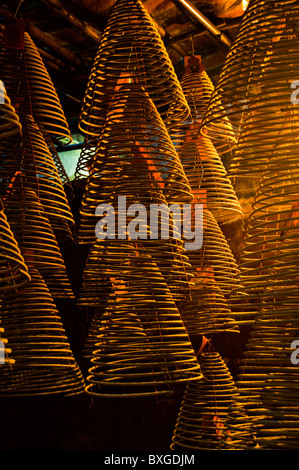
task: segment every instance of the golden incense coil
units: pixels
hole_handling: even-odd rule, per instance
[[[1,365],[0,385],[0,395],[5,396],[29,396],[54,394],[73,395],[84,392],[84,380],[78,365],[75,360],[58,311],[44,281],[36,269],[30,266],[31,283],[27,286],[22,288],[17,295],[8,295],[3,298],[0,308],[0,318],[6,326],[5,332],[14,354],[15,365]]]
[[[105,121],[105,117],[112,97],[119,86],[130,80],[138,83],[143,86],[159,111],[168,129],[185,120],[190,112],[188,105],[168,54],[159,34],[150,16],[140,0],[117,0],[102,36],[101,42],[92,68],[84,98],[84,102],[81,113],[79,126],[82,132],[90,136],[99,136]]]

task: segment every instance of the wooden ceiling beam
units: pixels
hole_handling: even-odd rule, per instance
[[[84,60],[74,53],[65,47],[60,45],[59,43],[48,34],[42,31],[36,26],[32,23],[25,19],[24,18],[26,29],[31,36],[45,45],[56,53],[61,57],[62,57],[70,63],[77,68],[82,68],[83,65],[84,69],[87,65]],[[11,18],[15,18],[15,16],[7,7],[0,6],[0,14],[6,17]]]
[[[232,41],[204,15],[188,0],[175,0],[180,4],[187,10],[195,20],[203,26],[220,42],[227,48],[230,48],[232,44]]]
[[[91,39],[96,43],[99,44],[101,40],[102,33],[86,22],[79,19],[70,9],[66,7],[58,0],[42,0],[42,2],[71,24],[76,30],[86,38]]]

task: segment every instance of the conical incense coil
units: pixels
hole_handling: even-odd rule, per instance
[[[17,292],[19,288],[25,285],[30,281],[30,277],[27,266],[22,255],[15,237],[7,220],[6,214],[4,213],[2,201],[0,199],[0,297],[3,293],[12,292]]]
[[[298,389],[299,383],[297,370],[292,372],[274,373],[269,375],[261,394],[261,398],[264,408],[260,416],[256,419],[255,424],[257,429],[256,436],[256,441],[262,450],[298,450],[299,426],[299,398]]]
[[[105,315],[109,313],[108,322],[104,316],[103,328],[99,327],[97,336],[93,328],[92,333],[96,337],[87,382],[87,392],[93,395],[106,396],[132,396],[153,395],[161,393],[169,393],[173,387],[190,380],[198,380],[202,378],[199,365],[180,316],[167,286],[156,265],[146,253],[139,247],[138,251],[132,247],[129,255],[122,258],[116,256],[112,259],[103,258],[102,262],[106,263],[106,267],[101,268],[104,276],[109,277],[113,284],[115,296],[109,297]],[[114,319],[118,330],[122,330],[122,334],[115,334]]]
[[[237,288],[238,284],[238,279],[239,269],[237,263],[225,237],[213,215],[207,209],[203,209],[203,241],[202,246],[199,250],[187,251],[188,258],[192,267],[190,271],[195,275],[194,282],[201,282],[206,283],[209,279],[216,283],[225,297],[229,296],[233,290]]]
[[[291,99],[293,82],[298,79],[299,65],[298,58],[299,48],[296,29],[294,25],[299,17],[299,7],[296,0],[279,1],[274,3],[270,0],[251,0],[242,19],[235,41],[228,54],[225,63],[211,99],[208,110],[204,119],[203,128],[207,130],[211,138],[212,134],[219,134],[219,120],[224,117],[228,117],[234,130],[234,134],[238,137],[243,128],[243,122],[249,113],[257,116],[256,126],[252,127],[250,132],[253,139],[255,130],[259,133],[259,125],[272,144],[280,133],[287,116],[294,121],[298,120],[299,107],[293,105]],[[234,140],[233,134],[228,134],[229,139]],[[264,124],[260,123],[262,116]]]
[[[185,57],[185,69],[180,82],[184,94],[187,100],[191,113],[191,121],[201,122],[208,107],[209,102],[214,91],[214,85],[206,71],[204,65],[199,56]]]
[[[12,230],[21,250],[22,254],[27,262],[33,263],[40,272],[44,279],[53,297],[69,298],[74,297],[62,255],[52,228],[46,216],[45,211],[41,203],[38,199],[34,191],[27,187],[26,178],[19,173],[13,183],[10,191],[4,199],[5,210]]]
[[[185,70],[180,82],[185,96],[191,112],[190,117],[180,124],[176,130],[171,132],[172,140],[176,142],[177,150],[188,139],[195,139],[199,137],[203,119],[208,108],[209,103],[214,90],[214,85],[206,72],[200,56],[192,56],[190,57],[185,57]],[[227,140],[225,134],[226,128],[231,133],[231,125],[227,119],[223,119],[221,123],[223,135],[223,139],[214,140],[214,144],[218,153],[223,154],[231,150],[231,145]],[[205,132],[206,138],[210,137]]]
[[[24,38],[24,62],[26,67],[26,71],[31,104],[32,109],[31,112],[38,124],[40,123],[51,136],[59,140],[63,140],[64,143],[70,143],[72,139],[68,124],[55,88],[41,57],[36,47],[29,34],[25,31]]]
[[[5,332],[14,354],[15,366],[1,366],[0,387],[0,395],[5,396],[28,396],[54,394],[72,395],[84,392],[84,380],[80,370],[75,360],[57,309],[42,277],[34,268],[30,266],[31,283],[19,291],[17,295],[8,295],[3,299],[0,310],[0,318],[6,326]]]
[[[124,80],[133,78],[144,87],[155,104],[163,119],[168,130],[188,117],[190,111],[172,64],[159,34],[150,16],[140,0],[118,0],[115,5],[106,27],[103,33],[98,52],[93,65],[84,99],[79,126],[83,133],[93,136],[98,136],[101,132],[110,100],[114,93],[120,77]]]
[[[1,139],[9,137],[19,133],[21,129],[21,124],[14,108],[11,104],[11,101],[6,92],[4,83],[0,79],[0,133]]]
[[[195,335],[204,335],[208,336],[214,334],[219,334],[223,332],[234,332],[239,333],[239,329],[235,320],[232,312],[228,304],[216,283],[208,279],[206,283],[203,282],[191,287],[189,297],[186,301],[180,303],[178,307],[183,321],[187,331],[190,336]]]
[[[171,449],[215,450],[220,448],[222,439],[226,428],[225,424],[225,420],[229,407],[238,395],[237,388],[229,370],[220,355],[215,352],[205,352],[200,355],[199,362],[204,376],[204,380],[195,383],[190,383],[187,387],[183,397],[173,435]]]
[[[206,195],[206,202],[207,208],[213,215],[218,223],[222,223],[231,222],[242,217],[242,209],[232,184],[227,175],[224,165],[210,139],[203,136],[192,137],[187,134],[184,142],[179,149],[178,153],[193,193],[195,200],[200,199],[200,195],[204,191]]]
[[[106,121],[97,147],[84,194],[80,211],[81,217],[81,226],[91,219],[92,224],[90,231],[94,241],[94,218],[95,210],[99,203],[109,202],[113,196],[124,195],[128,196],[133,195],[141,200],[142,195],[149,198],[154,189],[159,189],[166,199],[167,203],[178,203],[191,202],[193,198],[191,194],[189,185],[181,163],[162,120],[149,96],[137,84],[124,84],[112,99]],[[85,234],[81,235],[79,230],[79,242]]]
[[[54,231],[59,230],[64,228],[64,222],[67,221],[70,225],[74,225],[74,219],[63,186],[53,159],[42,134],[38,126],[31,115],[21,116],[23,136],[23,147],[20,166],[20,170],[26,175],[27,183],[37,194],[43,205]]]

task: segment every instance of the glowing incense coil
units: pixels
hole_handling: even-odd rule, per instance
[[[215,450],[221,447],[223,437],[226,429],[225,422],[226,417],[229,407],[234,401],[238,395],[238,391],[230,372],[220,355],[215,352],[203,352],[199,359],[204,379],[197,383],[190,383],[187,387],[183,397],[173,435],[171,449],[178,449]]]
[[[101,133],[109,103],[120,78],[124,81],[133,79],[144,87],[160,113],[168,129],[178,124],[188,117],[190,111],[172,64],[159,34],[150,16],[140,0],[117,0],[102,36],[101,42],[93,65],[84,99],[79,126],[82,132],[90,136],[97,136]]]
[[[177,149],[187,140],[197,139],[199,137],[203,119],[208,108],[209,103],[214,90],[214,85],[206,72],[200,56],[192,56],[190,57],[185,57],[185,70],[180,82],[185,96],[191,112],[190,117],[180,124],[176,130],[171,132],[172,140],[176,143]],[[225,134],[225,130],[232,131],[231,126],[227,118],[223,118],[221,122],[223,138],[218,140],[214,139],[213,143],[217,152],[221,155],[231,150],[231,145],[227,139]],[[209,136],[206,130],[204,136],[208,139]]]
[[[12,230],[17,241],[20,249],[26,261],[33,263],[40,272],[44,279],[53,297],[71,298],[74,296],[67,273],[63,258],[55,236],[44,209],[33,190],[27,188],[26,179],[20,174],[17,175],[12,188],[4,200],[6,214]]]
[[[208,105],[214,90],[214,86],[210,78],[205,70],[205,68],[199,56],[192,56],[185,59],[185,70],[180,81],[186,99],[190,108],[192,121],[201,122],[208,107]]]
[[[183,321],[187,331],[190,336],[195,335],[204,335],[219,334],[223,332],[234,332],[239,333],[239,329],[229,306],[216,283],[207,279],[206,283],[195,284],[190,290],[189,298],[178,307]]]
[[[298,120],[299,107],[292,104],[292,83],[298,79],[299,67],[298,57],[299,51],[297,31],[294,26],[299,16],[299,6],[295,0],[279,1],[274,3],[270,0],[252,0],[249,5],[243,17],[233,45],[230,50],[210,102],[203,124],[203,129],[207,131],[211,139],[213,134],[217,138],[221,132],[220,119],[226,116],[230,121],[237,139],[242,131],[248,146],[263,155],[263,142],[271,147],[276,138],[280,136],[286,122]],[[232,141],[236,140],[232,133],[227,133],[227,137]],[[251,173],[252,166],[247,165],[247,174]],[[248,126],[248,119],[251,115],[253,122]],[[253,155],[252,161],[256,161]]]
[[[213,215],[218,223],[222,223],[231,222],[242,217],[242,209],[239,202],[232,184],[227,175],[224,165],[210,139],[203,136],[189,137],[187,132],[185,140],[179,149],[178,153],[196,201],[197,194],[205,190],[206,194],[206,202],[207,208]]]
[[[25,31],[24,38],[24,63],[25,63],[32,110],[31,113],[38,124],[40,123],[51,136],[66,143],[72,142],[72,139],[68,124],[55,88],[39,53],[29,34]]]
[[[94,337],[94,345],[87,383],[87,392],[99,396],[132,396],[153,395],[161,393],[169,393],[173,387],[186,381],[202,379],[202,374],[184,326],[171,294],[161,274],[156,265],[141,247],[131,247],[127,256],[121,258],[111,251],[112,256],[107,257],[108,251],[99,260],[102,276],[109,277],[114,289],[114,295],[109,297],[103,322],[99,321],[99,328],[97,334],[94,327],[91,332]],[[116,333],[121,330],[121,334]]]
[[[21,117],[23,133],[22,142],[23,146],[21,158],[20,169],[26,176],[27,186],[33,188],[44,207],[46,214],[55,232],[67,232],[66,236],[69,237],[69,229],[65,228],[66,221],[69,227],[74,227],[74,218],[64,189],[59,174],[41,131],[35,122],[32,116],[27,115]]]
[[[21,124],[14,108],[11,104],[11,101],[8,96],[3,82],[0,79],[0,133],[1,139],[9,137],[19,133],[21,129]]]
[[[85,190],[80,211],[81,217],[80,227],[91,221],[90,236],[95,239],[94,228],[95,210],[99,203],[111,202],[112,198],[119,195],[129,196],[134,195],[137,201],[146,196],[150,199],[151,193],[159,189],[168,203],[178,203],[191,202],[193,198],[190,192],[190,187],[181,163],[165,127],[153,103],[147,94],[137,84],[124,84],[112,99],[103,131],[97,147]],[[83,241],[85,229],[79,229],[79,241]]]
[[[140,224],[144,227],[146,237],[140,236],[142,242],[146,245],[165,276],[177,284],[179,289],[186,289],[190,275],[188,271],[189,263],[181,240],[174,237],[173,232],[176,228],[167,215],[163,215],[160,229],[165,224],[169,229],[170,236],[164,240],[151,239],[148,230],[149,221],[145,220],[150,212],[150,204],[160,204],[167,205],[171,203],[178,204],[179,210],[181,204],[192,200],[192,196],[188,182],[181,164],[165,127],[152,102],[138,84],[124,84],[112,101],[103,132],[95,153],[94,159],[83,196],[80,212],[80,224],[78,234],[79,243],[94,243],[96,239],[95,227],[100,218],[95,215],[96,208],[102,203],[109,203],[118,217],[124,216],[118,207],[119,197],[125,197],[128,208],[133,204],[138,204],[146,208],[146,214]],[[125,225],[123,235],[115,226],[115,237],[121,236],[128,237],[127,227]]]
[[[7,220],[6,214],[4,212],[2,202],[0,199],[0,296],[4,293],[11,292],[17,292],[19,288],[27,284],[30,280],[30,276],[28,272],[28,268],[25,262],[15,237]]]
[[[14,353],[15,365],[11,366],[1,366],[0,387],[0,395],[5,396],[28,396],[54,394],[72,395],[84,392],[84,380],[71,350],[59,313],[45,284],[38,271],[30,266],[31,283],[19,291],[17,295],[8,295],[3,299],[0,310],[0,318],[5,324],[6,335]]]

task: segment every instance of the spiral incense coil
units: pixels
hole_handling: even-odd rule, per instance
[[[51,79],[39,53],[29,34],[25,31],[24,36],[24,61],[26,69],[31,105],[32,109],[31,113],[38,124],[42,124],[46,131],[54,138],[61,140],[65,143],[70,143],[72,139],[68,124],[61,106],[61,104]]]
[[[89,331],[93,336],[93,349],[86,390],[89,394],[103,396],[134,396],[153,395],[170,392],[173,387],[190,380],[198,380],[202,378],[199,365],[178,311],[163,277],[149,255],[141,247],[136,248],[127,246],[128,253],[121,257],[111,249],[113,256],[107,257],[108,250],[98,262],[101,267],[102,276],[109,277],[112,283],[115,295],[109,296],[105,314],[99,324],[98,331],[94,327]],[[89,349],[91,344],[89,339]]]
[[[10,345],[14,353],[15,365],[8,367],[1,366],[0,387],[0,395],[5,396],[26,396],[53,394],[73,395],[84,392],[84,380],[80,370],[74,358],[58,311],[44,281],[36,269],[30,266],[31,283],[19,291],[17,295],[8,295],[3,299],[0,310],[0,318],[6,326],[5,331]]]
[[[54,231],[65,231],[65,221],[72,227],[74,226],[74,218],[70,208],[68,200],[56,167],[41,131],[35,122],[32,116],[28,115],[26,116],[21,116],[22,127],[23,131],[23,149],[21,158],[20,169],[26,176],[27,184],[35,191],[44,207],[47,216],[52,226]],[[66,234],[69,235],[69,229]]]
[[[208,107],[209,102],[214,91],[214,85],[211,80],[199,58],[192,56],[187,60],[187,65],[180,81],[181,86],[188,103],[191,113],[191,117],[192,121],[200,122],[203,118]]]
[[[14,108],[11,104],[11,101],[7,94],[3,81],[0,80],[0,133],[1,139],[9,137],[19,133],[21,129],[21,124]]]
[[[91,72],[88,83],[80,118],[79,126],[82,132],[90,136],[96,136],[100,134],[105,121],[105,116],[111,99],[120,83],[133,79],[144,87],[160,113],[168,130],[188,117],[190,111],[173,66],[159,34],[150,16],[140,0],[118,0],[115,4],[107,25],[103,33],[101,41]]]
[[[189,185],[181,163],[161,118],[149,96],[136,84],[125,84],[115,95],[111,102],[106,121],[97,147],[84,194],[80,211],[81,217],[81,227],[78,237],[82,243],[86,237],[84,224],[91,220],[90,235],[93,241],[95,237],[94,230],[94,214],[99,203],[108,203],[113,196],[124,195],[128,197],[133,194],[137,200],[145,196],[149,197],[154,190],[159,189],[169,204],[176,203],[180,204],[193,201]]]
[[[190,270],[195,276],[193,282],[197,283],[201,282],[206,283],[210,280],[216,282],[220,289],[222,294],[226,297],[230,295],[233,290],[237,288],[238,284],[238,279],[239,269],[237,263],[225,237],[214,217],[208,210],[203,209],[203,242],[200,250],[187,251],[188,258],[192,267]]]
[[[22,175],[18,175],[11,190],[4,200],[6,215],[23,256],[26,261],[33,263],[40,272],[44,279],[53,297],[70,298],[74,297],[62,255],[52,228],[47,218],[43,207],[33,190],[27,187],[26,180]]]
[[[193,193],[196,202],[200,200],[200,194],[204,191],[206,194],[206,200],[207,208],[213,215],[218,223],[227,223],[242,218],[242,209],[232,184],[227,175],[224,165],[210,139],[200,135],[194,138],[188,136],[180,148],[178,153]]]
[[[208,336],[212,334],[219,334],[225,332],[234,332],[239,333],[239,329],[232,312],[219,288],[215,282],[208,281],[210,282],[197,284],[191,287],[189,298],[184,302],[178,306],[184,324],[189,335],[203,335]]]
[[[263,151],[259,141],[262,134],[271,145],[280,134],[286,120],[297,121],[299,113],[299,106],[294,106],[291,100],[292,90],[292,83],[299,78],[299,45],[295,25],[299,17],[299,6],[296,0],[278,1],[274,3],[270,0],[252,0],[242,18],[234,43],[229,51],[203,122],[203,129],[207,130],[210,137],[220,135],[219,123],[222,118],[227,117],[230,121],[237,139],[242,131],[247,132],[248,146],[256,147],[262,156]],[[247,131],[245,122],[248,116],[253,116],[254,123]],[[233,133],[227,133],[228,140],[234,141]],[[251,173],[254,164],[247,168],[247,174]],[[255,162],[254,156],[251,162]]]
[[[214,85],[206,72],[204,66],[200,61],[199,57],[195,56],[191,56],[188,60],[188,62],[180,82],[185,96],[191,112],[190,116],[191,117],[179,125],[176,131],[171,133],[175,135],[172,138],[178,147],[182,145],[185,141],[199,138],[203,119],[208,108],[209,103],[214,90]],[[231,146],[227,141],[224,131],[227,129],[231,132],[231,125],[227,119],[223,119],[221,123],[224,135],[222,140],[214,140],[214,144],[218,153],[221,155],[231,150]],[[208,140],[209,137],[205,131],[205,135]]]
[[[199,361],[204,378],[204,380],[188,384],[182,400],[173,435],[171,447],[173,449],[215,450],[220,448],[222,439],[226,430],[225,421],[229,406],[232,404],[238,395],[237,388],[231,375],[226,365],[220,355],[216,352],[205,352],[200,355]]]
[[[30,277],[27,266],[22,255],[15,237],[7,220],[6,214],[4,213],[2,201],[0,199],[0,296],[9,292],[16,292],[30,281]]]

